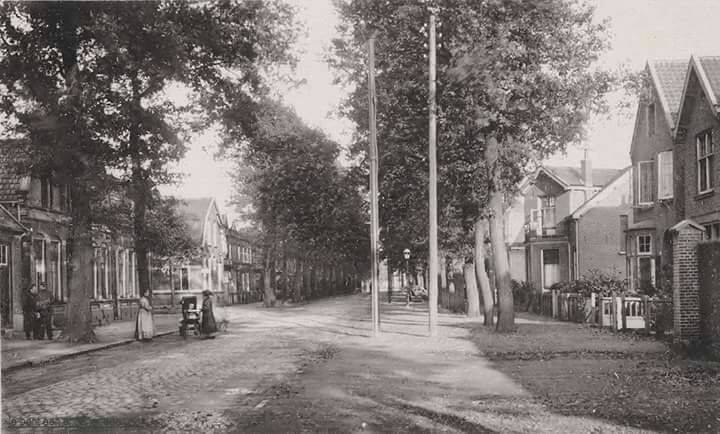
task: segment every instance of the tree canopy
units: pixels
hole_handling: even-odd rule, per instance
[[[496,273],[501,294],[499,328],[512,329],[512,304],[502,226],[505,196],[514,191],[519,181],[546,157],[582,140],[584,126],[590,115],[604,109],[604,96],[612,87],[614,76],[594,66],[598,57],[607,47],[606,24],[595,22],[592,8],[576,1],[552,0],[528,3],[510,0],[411,2],[359,1],[337,3],[341,18],[341,37],[334,41],[332,59],[341,79],[356,86],[344,106],[345,113],[359,126],[357,149],[364,148],[367,126],[365,43],[372,28],[378,31],[376,52],[378,116],[378,142],[380,149],[380,178],[381,238],[385,255],[396,265],[405,246],[421,247],[419,255],[426,256],[428,96],[427,28],[432,7],[438,21],[437,76],[440,246],[460,253],[478,219],[489,219]]]

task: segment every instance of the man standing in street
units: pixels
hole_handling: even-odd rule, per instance
[[[32,335],[32,339],[37,339],[37,322],[36,313],[37,289],[35,284],[30,284],[30,286],[23,292],[22,297],[23,321],[23,327],[27,341],[31,339],[31,333]]]
[[[51,311],[52,307],[52,293],[47,288],[46,283],[42,282],[40,284],[40,290],[37,295],[36,308],[39,314],[38,329],[38,335],[39,339],[43,340],[46,333],[49,340],[52,340],[52,315]]]

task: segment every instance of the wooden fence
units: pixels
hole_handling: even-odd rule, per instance
[[[532,312],[564,321],[595,324],[615,330],[643,329],[647,331],[653,330],[661,333],[672,328],[672,304],[671,300],[656,299],[645,296],[632,296],[618,295],[607,297],[601,297],[596,294],[592,294],[588,297],[573,293],[561,293],[557,291],[549,291],[534,295],[537,299],[530,305],[535,307]]]

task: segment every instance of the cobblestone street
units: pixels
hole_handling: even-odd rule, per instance
[[[500,335],[487,331],[461,315],[442,314],[438,339],[427,338],[427,312],[424,305],[382,305],[382,336],[370,340],[369,299],[358,295],[269,310],[253,305],[224,308],[231,325],[216,340],[180,339],[176,334],[147,343],[135,343],[45,365],[12,371],[3,378],[3,420],[5,430],[42,423],[100,431],[288,432],[637,432],[643,430],[713,432],[719,427],[714,411],[720,397],[717,371],[704,371],[689,380],[687,368],[677,367],[668,370],[664,346],[654,341],[629,339],[572,324],[521,318],[517,335]],[[699,381],[704,386],[690,387]]]

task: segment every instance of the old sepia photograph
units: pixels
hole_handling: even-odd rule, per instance
[[[0,1],[0,431],[4,433],[720,433],[720,161],[720,0],[244,0]]]

